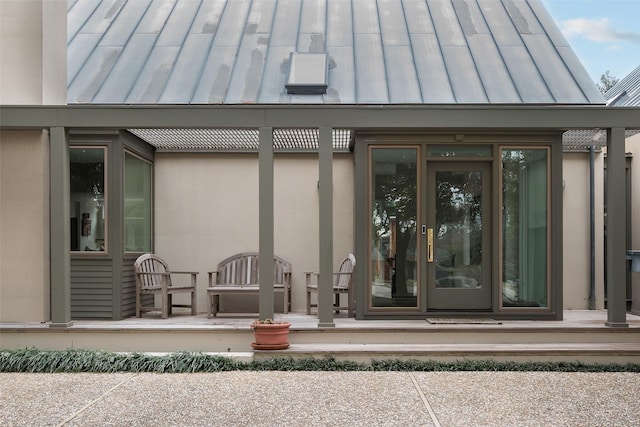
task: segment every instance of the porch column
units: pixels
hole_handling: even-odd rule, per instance
[[[320,127],[319,132],[319,256],[318,301],[318,327],[334,327],[332,304],[333,294],[332,290],[333,284],[333,233],[332,162],[333,158],[332,127]]]
[[[612,128],[607,130],[606,208],[607,212],[606,217],[607,243],[606,247],[607,287],[607,320],[606,325],[612,327],[629,327],[626,318],[626,221],[625,162],[625,128]]]
[[[273,127],[261,127],[259,131],[259,267],[259,318],[262,320],[274,317],[274,276],[273,272],[274,244],[274,177],[273,154]]]
[[[51,319],[50,327],[72,327],[71,316],[70,255],[70,202],[69,149],[64,127],[53,127],[49,129],[50,149],[50,283]]]

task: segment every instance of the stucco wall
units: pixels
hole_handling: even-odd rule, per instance
[[[591,260],[590,235],[590,224],[589,153],[564,153],[563,158],[563,225],[564,231],[563,252],[564,309],[589,309],[590,270]],[[604,228],[603,159],[603,153],[596,153],[595,160],[595,255],[595,266],[596,308],[604,308]]]
[[[155,164],[156,252],[168,261],[172,269],[198,271],[198,312],[206,311],[207,272],[215,269],[218,263],[227,257],[240,252],[257,251],[259,242],[258,183],[258,159],[256,154],[157,154]],[[274,162],[275,239],[274,244],[275,253],[292,263],[293,272],[292,311],[305,310],[304,272],[318,270],[318,171],[317,154],[276,154]],[[346,253],[353,250],[353,168],[351,154],[335,154],[333,168],[334,192],[334,262],[336,266]],[[257,311],[257,298],[230,297],[221,303],[221,310],[233,311],[242,309]],[[281,309],[280,297],[276,299],[276,308]]]
[[[0,132],[0,321],[38,322],[50,320],[49,285],[49,151],[46,131],[31,132]],[[66,105],[67,77],[66,45],[67,23],[67,0],[0,0],[0,105]]]
[[[48,137],[45,132],[6,132],[0,132],[0,308],[0,321],[7,322],[17,321],[28,322],[39,322],[49,320],[49,197]]]
[[[67,84],[66,38],[67,30],[67,0],[1,0],[0,5],[0,104],[11,105],[25,104],[34,105],[66,104]]]

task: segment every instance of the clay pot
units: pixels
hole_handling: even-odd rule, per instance
[[[255,341],[251,345],[253,349],[260,350],[274,350],[285,349],[289,347],[289,329],[292,324],[288,322],[278,323],[260,323],[254,322],[252,325],[254,332]]]

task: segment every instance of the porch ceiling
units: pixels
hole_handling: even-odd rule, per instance
[[[208,129],[146,129],[134,128],[127,130],[155,147],[159,151],[163,152],[184,151],[199,151],[257,152],[259,145],[259,129],[224,128]],[[279,128],[273,130],[274,151],[318,151],[318,129]],[[333,129],[333,152],[347,152],[350,148],[353,132],[347,129]]]
[[[259,129],[128,129],[128,131],[152,145],[160,152],[170,152],[183,151],[196,152],[257,152],[259,143]],[[293,152],[318,151],[318,129],[292,129],[274,129],[274,152]],[[606,129],[567,130],[563,135],[563,150],[568,151],[581,151],[588,150],[590,146],[600,149],[606,146],[607,140]],[[333,152],[349,152],[354,135],[354,131],[345,129],[333,129]],[[640,131],[640,130],[625,130],[626,139],[640,132]]]
[[[587,150],[592,146],[597,149],[601,149],[607,145],[607,134],[606,129],[586,129],[581,130],[572,130],[568,131],[563,134],[563,149],[566,151],[582,151]],[[640,133],[640,130],[636,129],[627,129],[625,132],[625,138],[628,138],[636,134]]]

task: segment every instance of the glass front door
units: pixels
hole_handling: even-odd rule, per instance
[[[490,231],[491,209],[490,197],[491,183],[491,164],[482,162],[439,162],[428,162],[426,197],[427,202],[426,255],[427,310],[488,310],[492,309],[491,298],[491,235]]]

